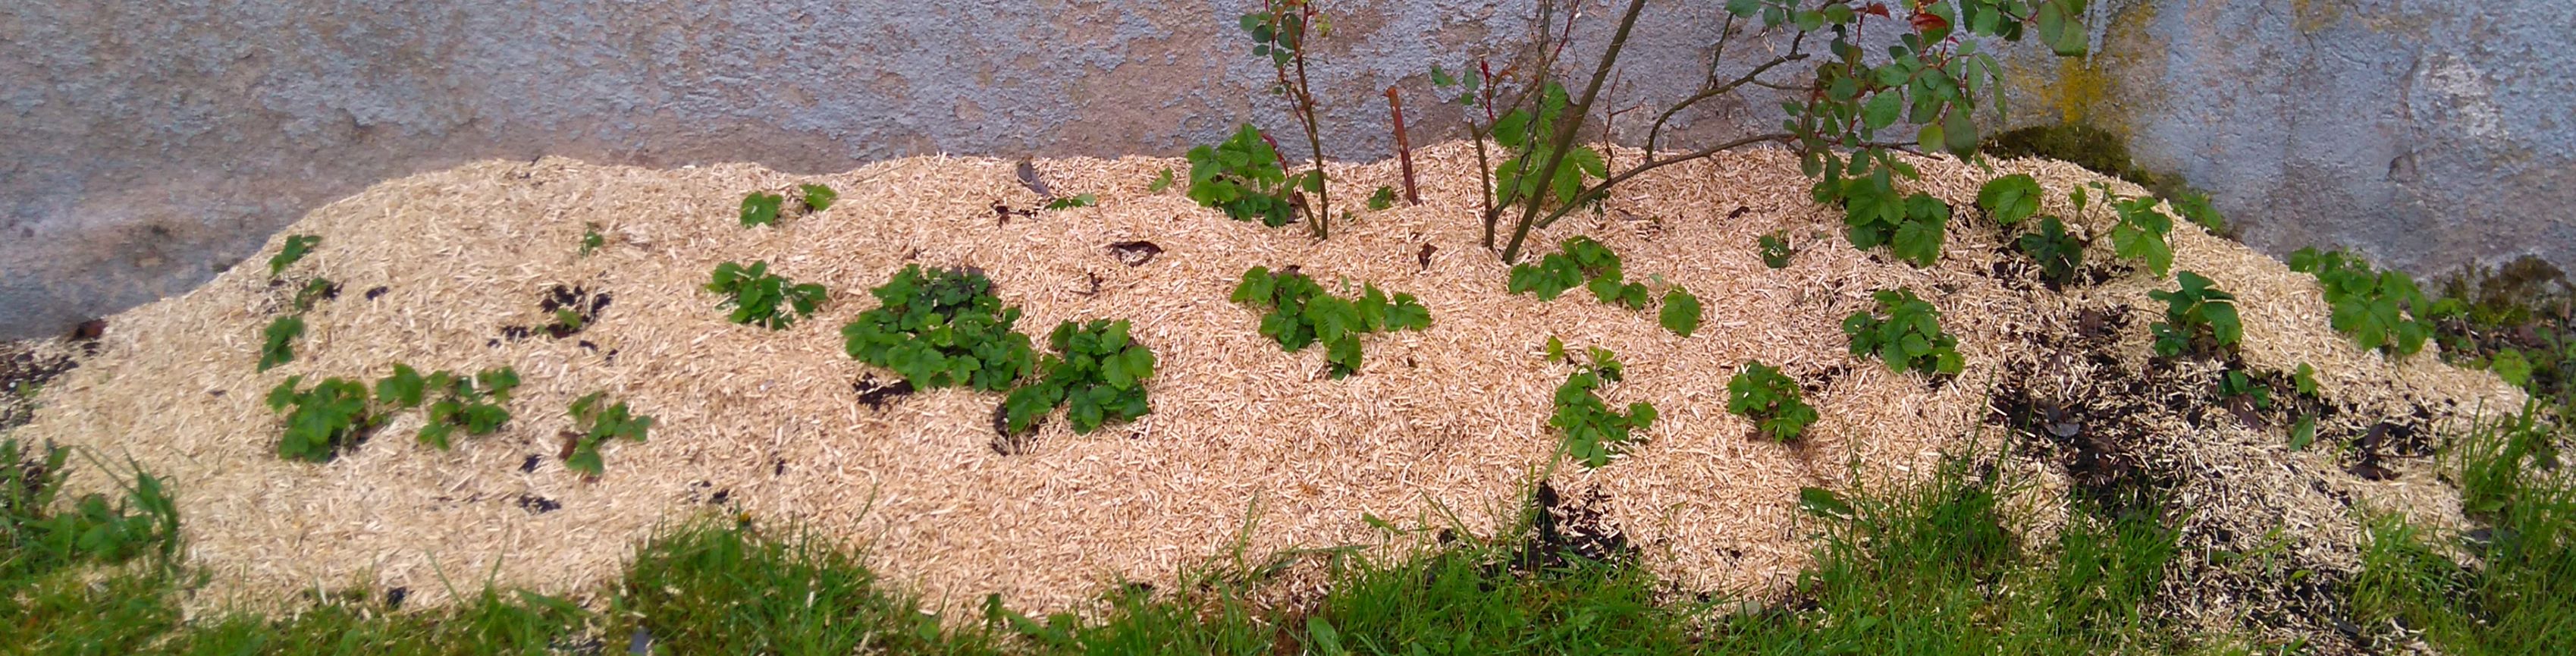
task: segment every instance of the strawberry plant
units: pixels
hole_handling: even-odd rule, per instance
[[[772,193],[755,191],[747,194],[740,205],[739,220],[742,227],[750,227],[758,225],[776,225],[784,199],[783,195]]]
[[[1198,146],[1187,153],[1187,160],[1191,163],[1190,180],[1186,195],[1203,206],[1219,209],[1235,220],[1260,222],[1267,227],[1281,227],[1295,219],[1295,209],[1289,197],[1292,192],[1277,152],[1264,135],[1250,124],[1243,124],[1234,136],[1214,147]]]
[[[308,389],[300,389],[303,376],[292,376],[268,392],[266,403],[271,410],[287,412],[286,429],[278,448],[281,457],[318,463],[330,461],[343,450],[353,447],[366,431],[379,422],[368,414],[367,392],[364,386],[354,381],[338,378],[327,379]]]
[[[2217,382],[2217,396],[2224,401],[2231,403],[2244,403],[2256,408],[2269,408],[2272,400],[2270,387],[2257,378],[2244,371],[2231,369],[2225,372]]]
[[[278,365],[290,362],[294,359],[292,342],[303,334],[306,325],[300,315],[286,315],[276,318],[263,332],[263,343],[258,370],[265,371]]]
[[[2158,277],[2164,277],[2169,272],[2173,256],[2167,237],[2173,226],[2173,219],[2156,208],[2158,201],[2151,197],[2126,197],[2115,194],[2102,182],[2086,183],[2098,193],[2100,202],[2113,210],[2117,219],[2110,232],[2116,257],[2142,262]],[[2095,196],[2080,187],[2070,192],[2070,197],[2079,216],[2092,204]]]
[[[1064,321],[1050,334],[1049,343],[1061,355],[1046,355],[1038,366],[1039,381],[1011,391],[1003,405],[1005,432],[1013,435],[1028,431],[1056,407],[1069,405],[1067,416],[1077,434],[1090,434],[1108,421],[1129,422],[1152,412],[1143,383],[1154,375],[1156,360],[1150,349],[1131,340],[1129,321],[1094,320],[1084,325]]]
[[[2159,355],[2171,357],[2198,350],[2203,345],[2232,349],[2242,338],[2242,329],[2232,295],[2213,287],[2212,281],[2192,271],[2180,271],[2175,276],[2179,285],[2176,291],[2150,290],[2149,298],[2167,303],[2166,321],[2152,324],[2151,331],[2155,337],[2154,348]]]
[[[1894,256],[1918,267],[1930,266],[1938,258],[1946,237],[1946,224],[1951,214],[1950,207],[1928,194],[1920,193],[1899,197],[1888,168],[1881,168],[1870,174],[1845,180],[1839,196],[1844,205],[1847,241],[1863,251],[1886,244]]]
[[[2043,191],[2034,178],[2026,173],[1995,177],[1981,187],[1977,199],[1977,206],[1986,212],[1988,217],[2000,225],[2011,225],[2036,214]]]
[[[1355,301],[1335,297],[1309,277],[1292,269],[1276,272],[1258,265],[1246,271],[1230,298],[1231,302],[1269,309],[1261,319],[1259,333],[1276,341],[1288,352],[1296,352],[1319,342],[1324,345],[1331,378],[1341,378],[1357,371],[1362,356],[1358,338],[1367,333],[1404,329],[1417,331],[1430,326],[1430,313],[1412,294],[1399,292],[1389,296],[1371,283],[1364,283],[1361,297]]]
[[[392,374],[375,384],[375,402],[393,409],[406,410],[428,403],[427,420],[416,436],[419,442],[444,450],[450,449],[452,436],[458,431],[477,436],[491,434],[510,418],[506,405],[512,391],[520,382],[515,370],[509,367],[487,370],[470,377],[442,370],[425,377],[407,365],[397,363]]]
[[[2054,216],[2042,217],[2038,232],[2022,234],[2015,242],[2016,249],[2036,262],[2039,266],[2041,279],[2052,289],[2059,289],[2073,280],[2081,265],[2084,243],[2068,234],[2062,221]]]
[[[1799,438],[1806,427],[1818,420],[1818,413],[1803,401],[1798,383],[1774,368],[1754,360],[1728,382],[1728,411],[1756,422],[1757,433],[1766,434],[1777,442],[1790,442]]]
[[[1762,261],[1768,268],[1779,269],[1787,267],[1795,252],[1788,242],[1784,231],[1776,231],[1759,237],[1759,253]]]
[[[1956,349],[1957,338],[1942,331],[1939,324],[1940,314],[1930,303],[1919,298],[1909,289],[1900,288],[1874,292],[1878,316],[1866,311],[1853,313],[1842,322],[1842,329],[1849,338],[1850,352],[1857,357],[1878,356],[1894,371],[1916,370],[1926,374],[1958,374],[1963,366],[1963,359]]]
[[[846,353],[857,360],[896,371],[921,390],[963,386],[982,391],[1003,391],[1032,369],[1036,362],[1029,336],[1012,331],[1022,312],[1015,306],[1007,307],[992,293],[990,280],[978,271],[929,269],[911,265],[891,276],[887,283],[869,291],[882,303],[843,327]]]
[[[734,262],[723,262],[711,273],[711,282],[704,287],[709,291],[726,296],[720,307],[729,305],[735,308],[728,316],[733,323],[759,325],[773,330],[787,329],[796,319],[808,316],[825,300],[826,289],[818,284],[796,284],[769,272],[765,261],[759,261],[746,268]]]
[[[1611,351],[1597,347],[1588,348],[1588,361],[1579,361],[1562,351],[1562,344],[1551,338],[1551,350],[1577,369],[1556,391],[1554,395],[1555,410],[1548,424],[1562,431],[1569,455],[1587,467],[1596,468],[1607,465],[1612,454],[1620,451],[1632,440],[1634,432],[1650,428],[1658,414],[1652,403],[1642,401],[1631,403],[1625,415],[1613,410],[1596,394],[1600,387],[1623,379],[1623,368]]]
[[[836,192],[824,184],[799,184],[798,188],[801,193],[801,200],[807,213],[825,211],[839,198]]]
[[[1698,297],[1679,285],[1675,285],[1663,296],[1659,319],[1659,324],[1683,338],[1689,338],[1702,323],[1703,307]]]
[[[299,290],[291,302],[298,312],[311,310],[319,301],[336,298],[340,289],[338,285],[325,278],[315,277]]]
[[[571,447],[562,457],[567,468],[594,479],[604,473],[604,463],[599,452],[599,445],[613,439],[623,439],[640,443],[646,441],[648,432],[655,420],[652,416],[632,414],[626,402],[607,403],[604,392],[592,392],[574,401],[567,411],[577,431],[568,437]]]
[[[282,273],[284,269],[305,257],[318,245],[320,237],[311,235],[292,235],[286,239],[280,253],[267,260],[273,279]]]
[[[1509,273],[1508,290],[1512,293],[1531,293],[1543,300],[1552,300],[1567,290],[1581,286],[1601,302],[1640,311],[1646,308],[1652,297],[1647,284],[1624,281],[1619,255],[1589,237],[1575,236],[1561,242],[1559,252],[1542,257],[1539,262],[1516,264]],[[1675,333],[1687,338],[1698,328],[1703,310],[1698,298],[1679,285],[1672,285],[1663,296],[1665,303],[1658,317],[1659,323]]]
[[[2324,297],[2332,307],[2330,322],[2334,329],[2352,337],[2357,345],[2407,355],[2419,352],[2433,333],[2433,317],[2443,312],[2423,293],[2409,274],[2396,270],[2375,271],[2368,263],[2344,251],[2320,252],[2310,247],[2293,253],[2289,263],[2291,270],[2313,274],[2324,288]]]
[[[1381,211],[1391,208],[1397,200],[1396,191],[1390,186],[1380,186],[1367,201],[1367,207],[1373,211]]]
[[[585,257],[592,254],[604,245],[604,237],[599,231],[599,226],[595,223],[585,224],[585,230],[580,242],[579,254]]]

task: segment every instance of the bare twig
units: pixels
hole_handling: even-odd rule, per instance
[[[1542,185],[1553,178],[1562,167],[1574,140],[1581,118],[1588,115],[1632,31],[1644,4],[1644,0],[1630,0],[1617,28],[1582,96],[1572,108],[1559,119],[1546,163],[1539,168],[1539,179]],[[1515,261],[1544,201],[1545,191],[1543,187],[1538,197],[1522,199],[1523,207],[1522,215],[1503,254],[1503,261]]]
[[[1419,204],[1415,173],[1404,123],[1402,108],[1396,87],[1390,86],[1384,91],[1390,107],[1394,138],[1398,148],[1404,185],[1405,199],[1408,204]]]

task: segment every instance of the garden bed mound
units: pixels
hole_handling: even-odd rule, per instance
[[[1629,278],[1687,285],[1706,305],[1706,323],[1689,339],[1578,291],[1550,302],[1504,292],[1508,267],[1481,245],[1473,149],[1456,142],[1416,151],[1422,203],[1361,210],[1370,189],[1404,184],[1395,161],[1333,165],[1335,207],[1355,210],[1327,239],[1230,220],[1150,181],[1189,165],[1169,158],[1035,160],[1029,166],[1056,195],[1094,194],[1097,206],[1049,210],[1008,160],[935,156],[885,161],[840,174],[797,175],[737,164],[657,170],[565,160],[490,161],[389,181],[314,211],[281,233],[319,235],[319,247],[273,283],[266,266],[238,266],[196,290],[112,316],[98,352],[42,389],[41,407],[15,437],[75,446],[168,478],[183,516],[188,558],[212,574],[211,601],[284,600],[303,590],[407,587],[415,604],[487,582],[575,596],[603,590],[642,538],[710,510],[864,549],[875,567],[953,612],[993,594],[1029,612],[1081,607],[1124,581],[1159,583],[1238,548],[1255,556],[1323,546],[1407,544],[1444,526],[1489,533],[1517,516],[1514,500],[1540,476],[1682,589],[1777,593],[1806,565],[1814,527],[1795,502],[1805,485],[1844,489],[1913,480],[1970,439],[2035,455],[2041,490],[2083,489],[2080,446],[2017,438],[2011,402],[2102,402],[2087,425],[2115,431],[2120,454],[2192,506],[2195,536],[2287,526],[2322,563],[2351,561],[2359,502],[2454,526],[2459,512],[2424,458],[2392,454],[2393,479],[2356,478],[2342,449],[2288,450],[2282,426],[2208,420],[2205,399],[2134,417],[2112,413],[2118,394],[2182,394],[2210,383],[2211,363],[2150,358],[2146,328],[2162,311],[2146,294],[2174,283],[2113,265],[2103,238],[2086,255],[2106,280],[2052,292],[2006,265],[2005,234],[1976,215],[1972,198],[1988,175],[2031,172],[2052,192],[2042,211],[2071,216],[2064,192],[2101,177],[2059,161],[1996,161],[1994,174],[1947,158],[1918,158],[1922,189],[1958,208],[1942,259],[1921,269],[1842,243],[1839,210],[1810,202],[1793,153],[1756,149],[1657,170],[1620,185],[1599,214],[1578,214],[1531,237],[1538,253],[1582,233],[1618,251]],[[866,291],[911,264],[980,269],[1033,335],[1069,319],[1128,319],[1161,361],[1145,419],[1076,436],[1060,415],[1006,454],[995,448],[991,417],[1000,396],[956,389],[886,392],[892,374],[846,356],[839,327],[878,303]],[[2319,444],[2352,439],[2384,419],[2431,435],[2519,405],[2519,394],[2489,374],[2362,350],[2328,328],[2317,284],[2266,256],[2183,223],[2172,235],[2177,270],[2199,271],[2242,299],[2244,365],[2283,371],[2311,363],[2338,418],[2319,428]],[[414,442],[419,413],[404,413],[327,465],[279,459],[280,418],[262,397],[287,376],[374,381],[400,362],[425,372],[514,366],[522,380],[502,430],[439,450]],[[1341,294],[1364,282],[1417,295],[1434,318],[1428,330],[1369,335],[1357,375],[1329,378],[1320,348],[1290,354],[1257,333],[1261,314],[1226,299],[1246,268],[1295,266]],[[1602,390],[1612,407],[1650,400],[1662,415],[1625,454],[1598,470],[1560,461],[1550,399],[1572,370],[1544,356],[1548,340],[1616,351],[1627,379]],[[1881,288],[1903,286],[1938,306],[1966,361],[1965,372],[1938,382],[1850,356],[1839,324]],[[757,261],[789,279],[828,286],[825,307],[784,331],[734,324],[703,285],[717,263]],[[1773,444],[1725,409],[1728,377],[1756,358],[1796,376],[1823,417],[1801,444]],[[587,482],[558,459],[569,403],[596,390],[657,418],[647,442],[604,445],[605,475]],[[292,362],[260,373],[261,332],[315,275],[349,291],[314,304]],[[735,218],[746,192],[788,192],[800,183],[826,183],[841,195],[828,209],[746,229]],[[1765,267],[1757,238],[1780,230],[1798,250],[1787,268]],[[589,311],[576,333],[554,328],[548,301]],[[2087,311],[2126,317],[2090,343],[2068,337],[2100,328]],[[2021,512],[2062,516],[2062,497],[2025,499]],[[2076,231],[2102,235],[2108,217],[2074,220]],[[1392,534],[1364,517],[1432,530]],[[113,483],[93,471],[75,485],[102,490]]]

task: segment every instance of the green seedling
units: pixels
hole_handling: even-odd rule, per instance
[[[739,220],[742,227],[750,227],[760,225],[776,225],[785,198],[779,194],[755,191],[747,194],[740,205]]]
[[[353,446],[363,433],[376,425],[377,419],[369,415],[366,388],[358,382],[339,378],[326,379],[309,389],[299,389],[303,376],[292,376],[268,392],[265,403],[273,411],[287,412],[286,429],[278,448],[279,455],[284,458],[317,463],[328,462],[344,450]]]
[[[594,223],[585,224],[585,231],[581,239],[579,253],[583,256],[591,255],[599,249],[604,246],[604,237],[599,231],[598,225]]]
[[[728,320],[738,324],[758,325],[774,330],[787,329],[798,319],[811,315],[824,301],[828,292],[819,284],[793,284],[782,277],[769,273],[766,262],[760,261],[746,268],[734,262],[721,263],[712,273],[706,290],[726,296],[720,306],[733,306]]]
[[[1016,435],[1028,431],[1056,407],[1070,405],[1067,415],[1076,434],[1090,434],[1106,423],[1131,421],[1152,412],[1144,383],[1154,375],[1157,359],[1147,347],[1131,340],[1129,321],[1095,320],[1085,325],[1064,321],[1050,334],[1049,343],[1060,355],[1046,355],[1038,366],[1040,382],[1013,390],[1004,403],[1005,432]]]
[[[583,474],[588,478],[595,479],[604,473],[604,462],[599,450],[601,444],[613,439],[622,439],[639,443],[645,442],[649,431],[655,420],[653,416],[632,414],[626,402],[607,403],[605,392],[593,392],[575,400],[567,410],[576,430],[569,452],[563,456],[566,468]]]
[[[1048,210],[1057,210],[1082,207],[1090,207],[1096,205],[1097,199],[1095,195],[1086,193],[1071,197],[1057,198],[1048,201],[1043,207]]]
[[[313,251],[320,241],[320,237],[311,235],[293,235],[286,239],[280,253],[267,260],[273,279],[282,273],[284,269],[300,260]]]
[[[2155,337],[2154,348],[2159,355],[2173,357],[2194,350],[2197,345],[2208,344],[2220,348],[2232,349],[2241,341],[2242,329],[2232,295],[2213,287],[2212,281],[2190,270],[2176,273],[2179,288],[2175,291],[2150,290],[2149,298],[2167,303],[2166,321],[2152,324],[2151,331]]]
[[[1964,360],[1956,348],[1957,338],[1941,330],[1939,311],[1907,289],[1900,288],[1874,292],[1878,316],[1868,312],[1856,312],[1842,321],[1842,328],[1848,337],[1850,350],[1855,357],[1878,356],[1893,371],[1915,370],[1927,374],[1955,375],[1963,368]]]
[[[291,343],[304,333],[305,323],[300,315],[286,315],[276,318],[263,332],[263,343],[258,370],[265,371],[279,365],[291,362],[295,356]]]
[[[846,352],[857,360],[893,370],[922,390],[959,386],[990,392],[1005,391],[1037,364],[1029,336],[1012,331],[1022,312],[1015,306],[1006,306],[993,294],[991,280],[977,271],[929,269],[912,264],[890,277],[887,283],[869,291],[881,303],[842,328]]]
[[[838,198],[837,192],[825,185],[808,183],[799,185],[803,203],[807,212],[820,212],[829,208]]]
[[[2396,270],[2377,271],[2355,255],[2341,251],[2320,252],[2310,247],[2291,254],[2290,269],[2313,274],[2324,288],[2324,297],[2332,307],[2330,322],[2333,328],[2351,337],[2360,347],[2380,349],[2403,356],[2419,352],[2434,332],[2433,318],[2455,309],[2431,302],[2407,273]]]
[[[1759,251],[1761,259],[1768,268],[1781,269],[1788,266],[1795,252],[1788,242],[1784,232],[1775,231],[1761,237],[1759,241]]]
[[[1691,337],[1701,324],[1704,310],[1699,299],[1682,286],[1675,285],[1664,296],[1659,314],[1659,324],[1683,338]]]
[[[1996,224],[2009,226],[2036,214],[2043,191],[2034,178],[2027,174],[2015,174],[1994,178],[1981,187],[1976,203]]]
[[[1396,190],[1390,186],[1381,186],[1375,190],[1367,201],[1368,208],[1374,211],[1381,211],[1391,208],[1397,200]]]
[[[1889,168],[1882,167],[1869,175],[1851,178],[1842,184],[1839,197],[1845,208],[1846,239],[1856,248],[1866,250],[1885,245],[1895,257],[1919,267],[1929,266],[1937,259],[1946,240],[1946,224],[1951,214],[1950,207],[1930,195],[1920,192],[1899,197]]]
[[[2081,268],[2084,244],[2069,234],[2061,220],[2053,216],[2041,218],[2039,231],[2021,235],[2015,242],[2017,250],[2039,264],[2041,279],[2053,288],[2061,287],[2073,281],[2076,273]]]
[[[1148,184],[1147,189],[1149,193],[1160,193],[1172,187],[1175,183],[1172,168],[1163,168],[1158,173],[1156,177]]]
[[[1633,402],[1625,414],[1610,409],[1597,393],[1602,386],[1623,380],[1623,368],[1610,350],[1595,347],[1588,349],[1586,361],[1563,357],[1577,369],[1554,393],[1555,410],[1548,424],[1562,431],[1569,455],[1590,469],[1608,465],[1613,453],[1621,452],[1632,441],[1635,432],[1650,429],[1658,414],[1651,402]],[[1552,351],[1561,357],[1565,355],[1561,343],[1551,338]]]
[[[1728,382],[1728,411],[1756,422],[1757,433],[1766,435],[1778,442],[1791,442],[1800,438],[1805,428],[1819,419],[1817,412],[1803,401],[1798,383],[1774,368],[1754,360]]]
[[[1362,357],[1358,337],[1373,332],[1426,329],[1431,323],[1430,312],[1412,294],[1399,292],[1390,296],[1372,283],[1364,283],[1361,297],[1355,301],[1334,297],[1308,276],[1294,271],[1275,272],[1259,265],[1247,270],[1229,300],[1266,311],[1260,322],[1259,334],[1273,339],[1287,352],[1295,352],[1317,343],[1324,344],[1331,378],[1341,378],[1357,371]]]

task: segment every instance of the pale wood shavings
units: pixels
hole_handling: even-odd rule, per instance
[[[1643,315],[1573,297],[1550,302],[1502,293],[1507,267],[1478,245],[1474,159],[1466,143],[1417,150],[1424,204],[1355,213],[1328,241],[1236,221],[1144,185],[1176,159],[1043,159],[1032,166],[1058,195],[1096,194],[1099,206],[1011,216],[1043,202],[1015,179],[1013,161],[935,156],[880,162],[838,175],[793,175],[733,164],[662,171],[567,161],[486,162],[390,181],[315,211],[283,233],[323,235],[321,247],[286,277],[329,276],[347,291],[312,311],[294,363],[257,374],[258,332],[285,304],[263,267],[238,267],[195,291],[117,315],[103,351],[46,393],[46,406],[20,435],[88,447],[171,478],[182,505],[191,560],[215,574],[213,599],[276,600],[295,587],[406,586],[424,603],[446,598],[436,575],[571,594],[598,589],[651,531],[703,510],[715,492],[762,522],[804,524],[866,549],[876,567],[954,611],[992,593],[1033,612],[1078,607],[1118,581],[1163,581],[1224,554],[1385,542],[1363,515],[1489,532],[1516,512],[1500,503],[1543,470],[1565,487],[1604,493],[1604,510],[1662,574],[1688,590],[1780,590],[1809,558],[1794,501],[1800,486],[1911,480],[1967,435],[1994,441],[1987,395],[2008,364],[2041,357],[2031,339],[2077,307],[2108,303],[2154,312],[2143,273],[2061,295],[2012,289],[1987,274],[2003,237],[1969,217],[1982,172],[1950,159],[1920,159],[1924,189],[1962,209],[1942,262],[1921,270],[1842,244],[1837,211],[1811,203],[1791,153],[1758,149],[1659,170],[1624,184],[1601,215],[1578,214],[1531,237],[1536,253],[1569,235],[1593,234],[1623,255],[1629,276],[1688,286],[1708,307],[1701,335],[1683,340]],[[858,403],[851,382],[874,371],[842,354],[838,326],[875,303],[864,291],[908,263],[981,268],[1036,335],[1067,319],[1126,318],[1162,361],[1149,418],[1082,437],[1053,420],[1017,456],[994,453],[988,419],[1000,397],[950,390],[915,393],[877,411]],[[2245,299],[2246,361],[2273,369],[2315,363],[2333,397],[2369,408],[2428,402],[2447,417],[2514,407],[2520,397],[2488,375],[2441,366],[2430,354],[2391,363],[2327,331],[2314,283],[2254,252],[2183,226],[2176,232],[2177,267],[2203,272]],[[516,366],[524,378],[507,428],[441,453],[411,442],[417,419],[399,419],[335,463],[316,466],[277,459],[278,419],[259,398],[286,376],[376,378],[398,361],[425,370]],[[1435,316],[1430,330],[1367,337],[1361,374],[1330,381],[1318,352],[1286,353],[1255,333],[1259,314],[1225,300],[1242,270],[1295,264],[1339,291],[1365,281],[1418,295]],[[1630,378],[1603,391],[1612,404],[1651,400],[1663,413],[1642,444],[1601,470],[1549,465],[1558,438],[1543,426],[1566,368],[1539,355],[1548,337],[1617,351]],[[1968,360],[1964,374],[1936,385],[1848,355],[1838,322],[1888,286],[1909,286],[1944,310]],[[716,262],[767,260],[780,275],[832,289],[825,311],[780,332],[730,324],[701,285]],[[1823,418],[1803,445],[1769,444],[1723,408],[1725,380],[1754,358],[1806,380]],[[553,459],[570,400],[598,389],[660,419],[649,443],[606,446],[607,475],[586,484]],[[501,327],[542,325],[538,296],[558,283],[609,292],[616,301],[575,338],[502,338]],[[821,182],[842,192],[830,210],[745,230],[734,219],[743,193]],[[1394,162],[1333,165],[1341,208],[1398,179]],[[2009,161],[1998,172],[2033,172],[2056,194],[2098,177],[2060,162]],[[1785,229],[1801,250],[1787,269],[1764,268],[1755,242]],[[2280,462],[2275,435],[2232,442],[2212,458]],[[1129,268],[1105,244],[1150,239],[1163,254]],[[586,225],[597,225],[608,245],[587,258],[575,252]],[[2095,235],[2109,225],[2098,215],[2073,221]]]

